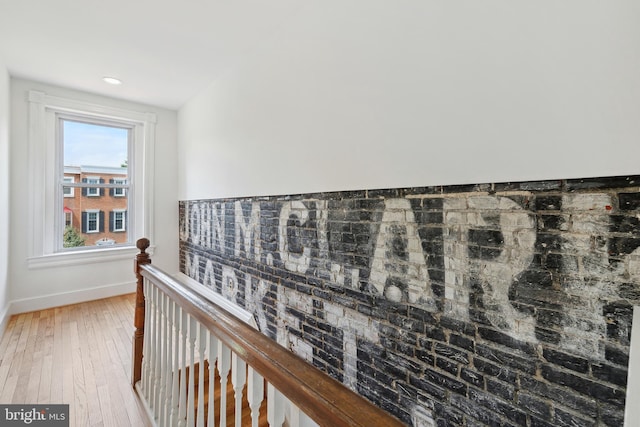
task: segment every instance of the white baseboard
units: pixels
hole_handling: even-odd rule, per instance
[[[16,300],[11,301],[7,310],[7,318],[14,314],[22,313],[79,303],[135,292],[136,290],[136,285],[135,281],[123,283],[79,290]]]

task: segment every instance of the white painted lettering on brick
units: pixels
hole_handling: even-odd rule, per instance
[[[200,272],[199,267],[200,263],[200,259],[199,255],[195,255],[187,254],[185,257],[185,274],[196,281],[200,282]]]
[[[448,232],[444,234],[445,278],[445,312],[459,319],[468,320],[470,277],[478,281],[483,289],[482,297],[486,315],[492,324],[515,338],[533,342],[537,341],[534,333],[536,320],[531,316],[515,309],[509,300],[509,289],[515,278],[529,266],[533,258],[536,238],[535,220],[532,213],[526,211],[514,201],[508,198],[491,196],[473,196],[467,198],[467,203],[463,204],[452,199],[445,199],[443,204],[446,228]],[[503,243],[492,248],[498,252],[493,259],[474,259],[469,256],[469,248],[468,233],[471,228],[478,229],[485,228],[499,230],[503,237]],[[470,209],[483,209],[479,212],[471,212],[467,215],[463,212],[454,211],[465,205]],[[447,218],[453,218],[454,222],[449,222]],[[466,218],[466,222],[461,222],[461,218]]]
[[[412,423],[413,427],[435,427],[436,425],[431,410],[417,404],[413,408],[411,415],[412,417]]]
[[[247,310],[254,314],[258,325],[261,331],[265,332],[267,330],[268,324],[263,304],[263,299],[266,295],[271,284],[262,280],[258,280],[255,291],[253,288],[252,283],[252,277],[249,273],[245,273],[245,297]]]
[[[215,278],[213,262],[209,259],[206,261],[204,273],[202,281],[202,284],[211,288],[215,290],[216,286],[215,282]]]
[[[200,212],[200,208],[199,204],[195,203],[191,206],[190,216],[191,236],[191,240],[194,245],[200,245],[201,231],[200,216],[201,216]]]
[[[222,295],[229,300],[235,302],[236,300],[238,288],[238,281],[234,269],[223,265],[222,270]]]
[[[309,212],[305,205],[300,201],[291,201],[283,204],[279,219],[279,232],[278,249],[282,260],[287,270],[300,273],[305,273],[309,266],[311,260],[310,255],[311,250],[307,247],[303,247],[302,253],[290,253],[288,229],[287,223],[291,217],[295,218],[301,228],[308,220],[309,216]]]
[[[313,346],[296,336],[290,336],[291,349],[293,352],[307,361],[311,363],[313,362]]]
[[[458,211],[467,209],[466,198],[445,198],[443,202],[443,214],[444,220],[443,245],[445,272],[445,313],[452,315],[461,320],[469,320],[469,289],[465,279],[464,269],[468,266],[467,231],[466,214],[462,222],[462,213]]]
[[[211,215],[212,207],[210,203],[203,202],[200,208],[200,245],[206,248],[210,248],[212,244],[211,221]]]
[[[276,323],[277,327],[276,328],[277,333],[276,340],[279,344],[287,348],[290,348],[289,343],[289,335],[288,331],[289,325],[292,321],[294,329],[299,329],[297,320],[288,315],[287,310],[288,302],[287,293],[288,295],[287,289],[283,286],[278,286],[277,290],[276,313],[277,311]]]
[[[613,273],[610,269],[608,258],[608,248],[604,240],[599,241],[597,237],[609,235],[609,211],[606,206],[611,206],[612,200],[608,194],[573,194],[562,196],[562,210],[571,212],[571,230],[563,233],[562,246],[562,253],[567,255],[563,260],[563,270],[565,277],[562,284],[568,298],[581,301],[580,307],[569,303],[563,306],[564,315],[562,339],[563,348],[584,356],[605,360],[604,348],[599,344],[602,337],[606,336],[606,324],[603,314],[603,296],[607,291],[607,285],[613,282]]]
[[[403,301],[423,304],[426,308],[435,309],[435,303],[425,258],[429,254],[424,254],[410,201],[406,199],[387,199],[385,203],[385,209],[381,221],[375,248],[371,270],[370,282],[380,293],[390,300],[398,302]]]
[[[528,267],[533,259],[536,239],[536,233],[535,220],[532,213],[526,211],[514,201],[507,198],[494,198],[499,203],[500,215],[500,229],[504,238],[503,249],[498,258],[492,261],[475,260],[476,270],[480,275],[484,292],[483,301],[489,320],[497,327],[516,338],[532,342],[537,342],[535,335],[535,319],[531,316],[515,309],[509,300],[509,289],[515,278]]]
[[[235,201],[235,247],[234,253],[236,257],[241,257],[241,248],[243,247],[246,258],[260,261],[261,246],[260,239],[261,235],[260,230],[260,208],[259,203],[252,203],[251,208],[251,212],[249,218],[245,218],[242,207],[241,201]]]
[[[328,234],[327,228],[328,220],[328,202],[325,200],[315,200],[316,212],[316,227],[318,251],[318,257],[319,267],[329,270],[330,260]]]
[[[373,343],[379,343],[379,338],[378,331],[379,327],[378,322],[374,321],[370,318],[354,310],[348,309],[336,304],[325,302],[324,307],[327,315],[325,320],[333,326],[342,330],[343,334],[343,350],[344,354],[343,363],[344,368],[343,383],[352,390],[356,390],[358,369],[357,364],[357,338],[365,339]]]
[[[217,203],[213,206],[211,215],[212,231],[212,249],[216,249],[221,252],[223,251],[224,247],[225,218],[225,208],[224,203]]]

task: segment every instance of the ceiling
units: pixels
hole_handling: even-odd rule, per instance
[[[239,61],[248,53],[260,47],[260,43],[268,38],[290,19],[303,2],[292,0],[153,0],[0,0],[0,63],[4,63],[12,76],[38,81],[175,110]],[[124,81],[120,86],[109,85],[102,81],[103,76],[114,76]]]

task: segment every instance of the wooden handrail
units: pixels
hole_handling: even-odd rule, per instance
[[[134,265],[134,270],[137,282],[134,324],[135,329],[132,342],[132,385],[134,386],[141,378],[141,372],[143,353],[144,325],[145,311],[145,300],[143,288],[144,281],[141,272],[142,265],[149,265],[151,262],[149,255],[146,251],[150,246],[150,242],[147,238],[142,238],[137,241],[136,245],[140,252],[136,257]]]
[[[145,262],[141,263],[138,259],[136,269],[138,274],[150,280],[158,288],[181,306],[183,310],[196,319],[215,335],[239,357],[252,367],[302,411],[321,426],[337,426],[388,427],[405,426],[402,422],[360,396],[339,382],[308,363],[303,359],[245,323],[227,311],[211,302],[196,290],[185,286],[161,270]]]

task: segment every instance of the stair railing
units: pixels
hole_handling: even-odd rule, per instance
[[[137,292],[134,324],[132,382],[142,400],[153,423],[159,426],[254,426],[265,425],[264,409],[266,405],[266,421],[270,427],[344,426],[381,427],[403,426],[401,422],[219,306],[191,287],[186,286],[152,265],[146,250],[149,246],[148,239],[139,239],[136,245],[141,252],[136,257]],[[232,386],[233,402],[226,402],[227,382]],[[235,418],[227,420],[227,413]]]

